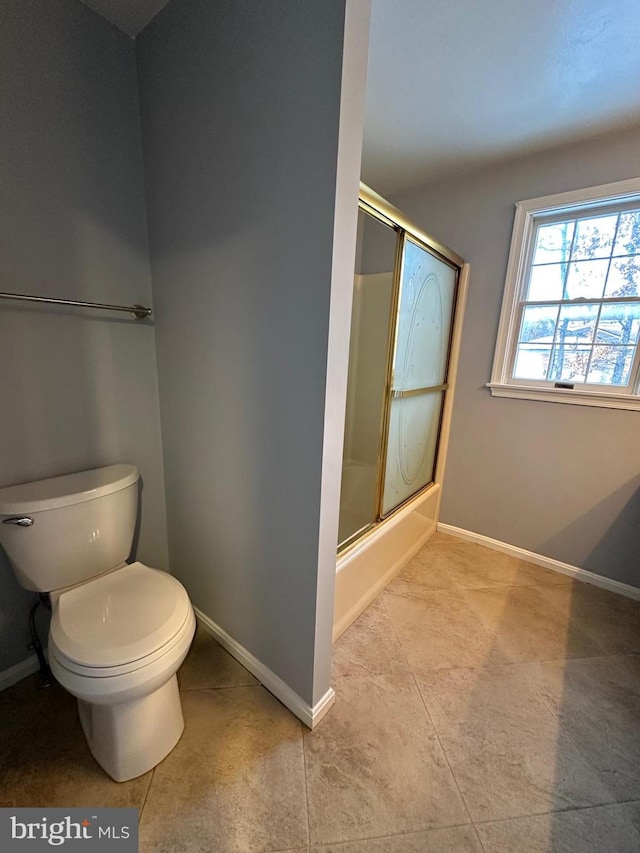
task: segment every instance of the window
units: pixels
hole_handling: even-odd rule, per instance
[[[517,203],[516,214],[492,377],[489,386],[493,395],[640,410],[640,179]]]

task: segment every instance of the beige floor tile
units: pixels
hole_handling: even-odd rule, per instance
[[[595,770],[585,760],[529,682],[528,666],[510,666],[493,669],[455,669],[433,672],[416,677],[418,684],[472,819],[476,821],[493,820],[611,802],[613,798]]]
[[[640,602],[582,582],[574,582],[567,587],[539,589],[540,595],[544,597],[551,606],[559,610],[574,631],[585,631],[599,644],[604,654],[617,654],[640,653]]]
[[[640,834],[640,801],[636,801],[622,804],[618,807],[625,818],[631,821]]]
[[[188,655],[178,674],[180,690],[256,685],[260,682],[250,673],[220,646],[218,642],[199,626]]]
[[[9,749],[15,741],[34,719],[42,701],[46,701],[47,690],[38,689],[39,675],[35,674],[0,692],[0,767]]]
[[[182,740],[170,755],[156,768],[141,822],[141,841],[149,848],[157,851],[206,850],[221,853],[250,853],[254,851],[277,851],[306,845],[308,840],[301,723],[262,687],[238,687],[230,689],[187,691],[182,694],[186,726]]]
[[[377,598],[347,630],[333,646],[333,656],[332,675],[334,679],[342,676],[406,672],[407,666],[405,657],[381,598]]]
[[[501,640],[489,631],[480,617],[472,611],[464,597],[464,592],[433,591],[416,598],[383,592],[383,600],[406,657],[411,671],[418,672],[460,666],[483,666],[489,664],[503,664],[512,660]]]
[[[484,853],[472,826],[459,826],[397,836],[334,844],[326,846],[312,847],[310,853]]]
[[[91,806],[114,807],[142,807],[151,779],[151,772],[125,783],[115,783],[95,761],[90,753],[77,716],[76,700],[55,684],[39,700],[39,711],[28,728],[14,744],[0,770],[0,805],[19,807],[76,807]]]
[[[619,806],[605,806],[498,822],[478,825],[477,829],[486,853],[556,853],[637,853],[640,849],[640,834]]]
[[[406,676],[377,676],[367,677],[347,677],[336,682],[337,701],[330,713],[315,731],[305,733],[305,748],[311,844],[330,843],[425,829],[468,822],[468,817],[413,680]]]
[[[550,606],[544,591],[537,587],[522,587],[512,586],[499,589],[465,590],[463,594],[471,611],[481,618],[489,632],[500,640],[511,658],[517,662],[564,659],[570,657],[585,657],[602,654],[602,650],[594,638],[586,632],[584,623],[573,623],[570,612]]]
[[[414,596],[419,596],[431,590],[469,588],[488,588],[512,585],[563,584],[570,582],[568,577],[499,552],[437,532],[426,546],[417,554],[390,584],[387,589],[392,592]]]
[[[140,839],[138,853],[213,853],[214,848],[211,847],[211,840],[206,826],[201,826],[199,821],[193,821],[188,831],[186,828],[181,837],[175,832],[165,839],[146,840],[146,836]],[[302,853],[307,853],[305,848]]]
[[[532,668],[532,678],[538,691],[560,721],[564,729],[580,751],[600,773],[602,779],[617,800],[640,799],[640,656],[611,657],[540,664]]]
[[[141,841],[139,845],[139,853],[218,853],[217,849],[211,846],[212,842],[210,836],[204,831],[197,839],[193,836],[186,832],[182,839],[178,840],[174,834],[169,841]],[[286,848],[285,850],[269,851],[269,853],[309,853],[309,847],[300,847],[298,848]]]

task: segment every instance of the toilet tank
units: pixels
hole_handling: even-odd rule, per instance
[[[19,584],[27,589],[47,592],[85,581],[125,562],[131,551],[137,515],[138,471],[134,465],[117,464],[110,466],[0,489],[0,542],[10,561]]]

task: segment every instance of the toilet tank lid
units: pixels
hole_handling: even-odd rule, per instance
[[[136,466],[128,464],[117,464],[109,466],[8,487],[0,489],[0,515],[12,515],[50,510],[98,498],[118,491],[134,484],[138,479],[139,474]]]

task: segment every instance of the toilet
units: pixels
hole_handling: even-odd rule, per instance
[[[172,576],[138,562],[127,563],[134,537],[138,502],[138,471],[134,465],[120,464],[0,489],[0,540],[21,587],[50,595],[52,611],[48,648],[50,668],[61,685],[77,698],[81,724],[93,757],[115,781],[126,781],[145,773],[161,761],[179,741],[184,725],[176,674],[187,653],[195,632],[195,616],[185,588]]]

